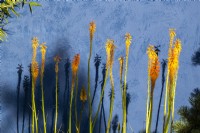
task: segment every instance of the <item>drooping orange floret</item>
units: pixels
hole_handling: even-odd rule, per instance
[[[32,77],[34,81],[37,79],[39,72],[38,65],[37,61],[32,61],[31,66],[31,71]]]
[[[85,88],[83,86],[80,93],[80,99],[83,103],[84,102],[87,100],[87,93]]]
[[[120,65],[120,80],[122,81],[123,70],[124,58],[125,57],[122,57],[118,58]]]
[[[111,68],[113,64],[114,56],[114,51],[116,47],[114,44],[114,40],[112,40],[108,39],[106,43],[106,47],[107,61],[106,66],[107,68]]]
[[[58,65],[58,64],[61,60],[61,59],[57,54],[54,58],[55,64],[56,62],[55,67],[55,71],[57,74],[59,70]]]
[[[80,61],[80,54],[76,54],[73,59],[72,62],[72,71],[73,75],[76,75],[79,67]]]
[[[96,30],[96,25],[94,21],[92,21],[91,23],[90,21],[89,27],[90,35],[90,39],[92,39],[94,35],[94,33]]]
[[[152,90],[153,88],[154,90],[155,84],[155,83],[159,75],[160,71],[160,63],[157,57],[155,60],[155,61],[152,62],[150,70],[151,85]]]
[[[129,48],[130,44],[131,46],[132,35],[131,37],[130,33],[126,33],[125,36],[125,43],[127,48]]]

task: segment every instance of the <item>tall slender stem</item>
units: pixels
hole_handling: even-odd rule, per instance
[[[43,127],[44,133],[46,133],[46,118],[45,111],[44,98],[44,92],[43,79],[43,73],[41,73],[41,84],[40,82],[41,86],[42,100],[42,109],[43,123]]]
[[[56,83],[55,96],[56,103],[54,104],[56,105],[55,112],[55,116],[54,129],[54,133],[58,132],[57,131],[57,124],[58,110],[58,72],[56,72]]]
[[[91,106],[90,91],[90,63],[92,52],[92,39],[90,39],[90,51],[88,61],[88,96],[89,110],[89,133],[92,133],[92,110]]]

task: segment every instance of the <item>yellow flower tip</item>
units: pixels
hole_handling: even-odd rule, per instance
[[[175,42],[174,48],[177,52],[178,56],[179,55],[182,49],[182,45],[180,39],[177,39]]]
[[[122,80],[123,67],[124,61],[124,57],[120,56],[122,57],[118,58],[120,65],[120,80]]]
[[[125,36],[125,43],[127,47],[129,47],[131,43],[132,37],[130,34],[131,33],[126,33]]]
[[[72,72],[75,76],[77,72],[79,67],[80,61],[80,54],[76,54],[73,59],[72,62]]]
[[[94,21],[93,21],[91,22],[90,22],[89,26],[90,36],[93,37],[94,33],[96,30],[96,25]]]
[[[169,29],[169,33],[170,39],[172,39],[176,36],[175,29],[171,29],[173,28]]]
[[[32,61],[31,66],[31,71],[33,79],[36,80],[36,78],[37,78],[39,73],[38,64],[36,61]]]
[[[118,58],[120,65],[122,65],[124,61],[124,56],[123,58],[122,56]]]
[[[54,61],[57,63],[59,63],[61,60],[60,56],[56,55],[54,58]]]
[[[37,48],[39,45],[39,41],[37,37],[34,37],[32,40],[32,45],[33,49],[37,49]]]
[[[83,103],[84,102],[87,100],[87,95],[86,90],[83,86],[80,93],[80,99]]]
[[[156,54],[155,47],[153,45],[149,45],[149,47],[147,49],[147,54],[150,60],[152,60],[156,58],[157,58],[158,55]]]
[[[40,48],[42,49],[40,49],[42,54],[45,54],[46,52],[47,46],[45,44],[47,43],[43,42],[45,43],[40,44]]]
[[[54,58],[55,64],[56,62],[55,67],[55,71],[57,74],[59,70],[58,65],[58,64],[61,60],[61,59],[57,54]]]

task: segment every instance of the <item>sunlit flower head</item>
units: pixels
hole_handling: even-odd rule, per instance
[[[130,44],[131,46],[132,35],[131,37],[130,33],[126,33],[125,36],[125,43],[127,48],[129,48]]]
[[[34,37],[32,40],[32,47],[33,49],[37,49],[37,48],[39,45],[39,41],[37,37]]]
[[[90,22],[89,26],[90,36],[91,40],[92,39],[94,35],[94,33],[96,30],[96,25],[94,21],[92,21],[93,22]]]
[[[83,86],[80,93],[80,100],[83,102],[87,101],[87,95],[86,90]]]
[[[151,83],[151,88],[154,89],[155,83],[159,75],[160,71],[160,64],[158,56],[156,53],[155,47],[153,45],[149,45],[149,47],[147,49],[147,54],[149,59],[148,63],[149,61],[148,72],[150,77]]]
[[[149,60],[155,60],[155,57],[156,59],[158,55],[156,54],[155,47],[153,45],[149,45],[149,47],[147,49],[147,54],[149,58]]]
[[[114,58],[114,51],[116,47],[114,44],[114,40],[112,40],[108,39],[106,43],[106,50],[107,58],[107,62],[106,66],[107,68],[112,67]]]
[[[73,59],[72,62],[72,72],[75,76],[76,75],[79,67],[80,61],[80,54],[76,54]]]

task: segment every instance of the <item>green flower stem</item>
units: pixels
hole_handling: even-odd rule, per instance
[[[149,121],[149,105],[150,107],[149,103],[150,104],[149,100],[150,92],[150,78],[149,74],[150,76],[149,69],[150,68],[148,68],[148,89],[147,96],[146,109],[146,133],[147,133],[149,126],[148,128],[149,124],[148,125]],[[148,63],[148,67],[149,67],[149,64],[151,63]]]
[[[90,97],[91,99],[90,92],[90,63],[92,52],[92,37],[90,40],[90,51],[88,61],[88,96],[89,110],[89,133],[92,133],[92,112],[91,101]]]
[[[56,72],[56,91],[55,89],[56,93],[55,91],[56,95],[56,100],[55,98],[56,102],[55,104],[56,104],[55,112],[55,116],[54,129],[54,133],[58,132],[57,131],[57,125],[58,111],[58,72]]]
[[[76,77],[76,83],[75,87],[76,85],[75,94],[75,98],[74,102],[75,108],[74,106],[75,110],[75,122],[78,127],[78,123],[77,110],[77,101],[78,87],[78,74]]]
[[[109,133],[110,131],[110,127],[112,118],[112,114],[114,105],[114,82],[112,72],[112,68],[110,68],[110,80],[112,88],[111,91],[110,107],[109,117],[108,122],[106,133]]]
[[[169,85],[169,67],[167,71],[166,82],[165,94],[164,105],[164,111],[163,124],[163,132],[164,130],[166,118],[166,110],[168,98],[168,91],[169,87],[168,89]]]
[[[126,133],[126,116],[127,118],[126,114],[127,116],[126,111],[127,113],[126,108],[126,85],[127,79],[128,65],[128,61],[129,51],[129,47],[127,47],[126,50],[126,64],[125,69],[124,84],[124,98],[123,99],[124,107],[123,111],[124,109],[123,116],[123,125],[122,130],[123,128],[123,133]]]
[[[44,100],[44,93],[43,80],[43,72],[41,75],[41,86],[42,100],[42,110],[43,120],[43,124],[44,128],[43,126],[44,130],[44,133],[46,133],[46,117],[45,113]]]
[[[104,92],[106,84],[106,83],[108,76],[108,71],[106,67],[106,72],[103,86],[101,93],[100,100],[99,102],[97,111],[94,118],[93,123],[92,124],[94,129],[94,127],[95,123],[98,117],[98,113],[99,113],[102,102],[103,96],[104,96]]]
[[[31,92],[32,96],[32,133],[34,133],[34,127],[35,129],[34,120],[34,81],[32,79],[32,94]]]
[[[70,98],[70,104],[69,117],[69,128],[68,126],[69,130],[68,128],[68,133],[72,133],[71,123],[72,115],[72,105],[73,97],[74,85],[75,81],[72,81],[71,93]],[[73,74],[72,80],[76,79],[75,78],[75,77]]]
[[[35,99],[35,82],[36,81],[32,80],[32,132],[34,132],[34,129],[36,127],[36,133],[38,133],[38,127],[37,116],[36,112]],[[35,127],[34,126],[34,120],[35,122]]]

